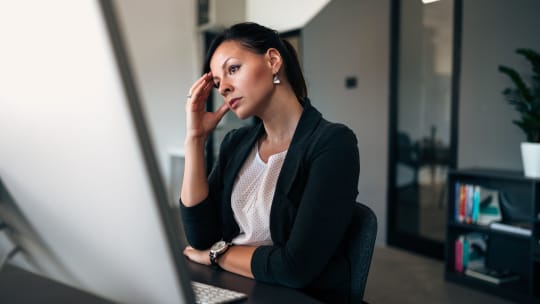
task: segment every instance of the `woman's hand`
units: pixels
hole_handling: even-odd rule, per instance
[[[229,109],[229,107],[224,103],[214,112],[206,112],[206,102],[213,87],[212,73],[210,72],[201,76],[192,86],[189,92],[186,103],[186,136],[193,138],[206,138],[211,131],[214,130],[218,123]]]
[[[186,257],[190,260],[197,263],[205,265],[211,265],[209,253],[210,253],[210,250],[197,250],[190,246],[187,246],[184,250],[183,252]]]

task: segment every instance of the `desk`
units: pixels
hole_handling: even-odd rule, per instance
[[[0,273],[0,303],[23,303],[27,304],[38,303],[66,303],[89,304],[111,304],[111,302],[91,294],[35,274],[11,265],[7,265]],[[248,295],[247,300],[240,302],[246,304],[255,303],[259,304],[264,303],[321,303],[316,300],[294,289],[262,283],[230,273],[187,261],[188,266],[192,275],[193,280],[209,284],[242,292]]]
[[[247,294],[248,298],[242,302],[248,304],[255,303],[259,304],[264,303],[274,304],[279,303],[293,303],[297,304],[310,303],[322,303],[305,294],[293,289],[285,287],[257,282],[251,279],[247,278],[224,271],[215,269],[188,261],[188,266],[192,275],[192,280],[204,283],[241,292]]]
[[[66,303],[89,304],[111,304],[110,302],[91,294],[49,279],[45,277],[32,273],[15,266],[10,265],[6,265],[0,273],[0,303],[12,304],[25,303],[23,304],[44,303]]]

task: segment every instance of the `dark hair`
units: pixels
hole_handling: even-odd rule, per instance
[[[206,56],[204,67],[205,73],[210,71],[210,61],[216,49],[225,41],[237,41],[248,49],[258,54],[264,54],[270,48],[274,48],[278,50],[283,59],[286,76],[292,87],[297,98],[301,101],[307,96],[307,88],[297,55],[293,46],[287,41],[281,38],[276,31],[253,22],[245,22],[236,24],[226,29],[217,36],[211,43]]]

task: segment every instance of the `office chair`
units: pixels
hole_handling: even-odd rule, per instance
[[[397,137],[397,151],[396,155],[398,164],[401,164],[411,169],[413,173],[412,181],[407,185],[415,187],[418,185],[418,175],[420,167],[423,165],[420,158],[420,153],[418,145],[412,142],[408,134],[403,132],[398,132]]]
[[[350,303],[364,303],[363,298],[371,261],[374,249],[377,231],[377,219],[373,211],[367,206],[357,202],[353,208],[353,213],[350,226],[347,232],[347,242],[346,246],[347,256],[350,262],[351,272]]]

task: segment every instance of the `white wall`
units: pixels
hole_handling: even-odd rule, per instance
[[[331,0],[297,0],[293,1],[287,0],[274,0],[270,1],[250,0],[246,0],[246,15],[248,21],[253,21],[272,28],[281,32],[298,29],[303,27]]]
[[[157,155],[166,183],[175,180],[171,178],[169,152],[182,150],[185,136],[185,116],[184,107],[185,97],[192,83],[201,72],[202,53],[199,33],[196,27],[196,9],[194,0],[185,1],[169,0],[148,1],[140,0],[131,0],[127,1],[117,1],[119,15],[124,29],[125,37],[139,89],[147,115],[147,119],[156,148]]]
[[[496,70],[499,64],[508,65],[530,73],[530,67],[523,57],[514,53],[515,48],[526,47],[540,51],[540,1],[534,0],[511,1],[507,0],[477,0],[473,1],[463,1],[463,25],[460,91],[458,167],[479,166],[518,170],[522,170],[519,143],[525,139],[524,133],[510,122],[518,117],[513,108],[504,101],[501,91],[511,84],[507,77]]]
[[[303,29],[303,61],[309,94],[313,103],[327,119],[344,123],[353,129],[359,141],[360,161],[359,201],[371,207],[378,217],[379,227],[377,243],[386,243],[386,212],[388,131],[389,45],[390,4],[388,0],[333,0]],[[354,76],[358,78],[358,87],[354,89],[345,89],[345,77]]]

